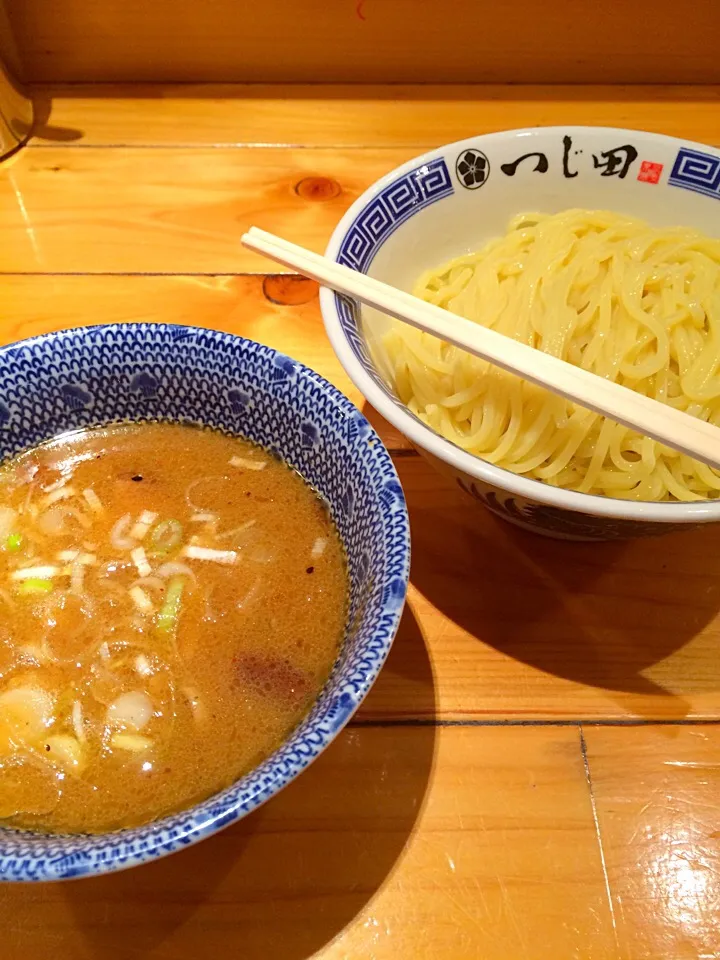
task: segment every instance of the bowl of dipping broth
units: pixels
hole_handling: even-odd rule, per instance
[[[406,163],[371,186],[350,209],[332,235],[326,255],[450,310],[709,421],[720,424],[720,241],[716,238],[720,204],[720,151],[707,146],[644,132],[608,128],[560,127],[508,131],[475,137],[433,150]],[[320,304],[329,336],[342,365],[370,403],[469,496],[518,526],[561,539],[600,540],[652,535],[720,519],[720,476],[712,469],[343,296],[323,289]]]
[[[342,729],[369,690],[389,651],[403,607],[409,570],[409,531],[403,493],[388,453],[366,420],[348,400],[313,371],[267,347],[230,335],[189,327],[141,324],[97,327],[50,334],[0,349],[0,880],[45,881],[96,875],[144,863],[198,841],[248,814],[302,772]]]

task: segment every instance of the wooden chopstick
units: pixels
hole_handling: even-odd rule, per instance
[[[384,283],[257,228],[253,227],[241,238],[244,245],[330,288],[354,298],[391,316],[438,337],[498,366],[713,467],[720,469],[720,428],[581,368],[463,318]]]

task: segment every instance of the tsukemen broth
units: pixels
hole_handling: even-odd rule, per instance
[[[338,653],[346,618],[347,576],[342,545],[323,501],[296,472],[255,445],[205,429],[170,424],[134,424],[69,434],[0,466],[0,816],[7,825],[62,832],[96,832],[136,825],[189,806],[232,783],[275,750],[308,710],[326,680]]]

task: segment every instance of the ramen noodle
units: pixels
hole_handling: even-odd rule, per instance
[[[555,215],[523,214],[513,219],[505,236],[491,241],[480,252],[465,255],[423,274],[414,291],[420,298],[709,422],[720,425],[720,242],[687,228],[653,228],[641,221],[606,211],[569,210]],[[447,440],[490,463],[558,487],[630,500],[698,501],[720,495],[720,475],[710,467],[407,325],[395,324],[384,340],[397,394],[413,413]]]

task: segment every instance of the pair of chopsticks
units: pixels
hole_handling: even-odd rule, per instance
[[[498,366],[715,468],[720,470],[720,428],[555,357],[456,315],[395,288],[257,228],[253,227],[241,238],[244,245],[334,290],[352,297],[391,316],[438,337]]]

